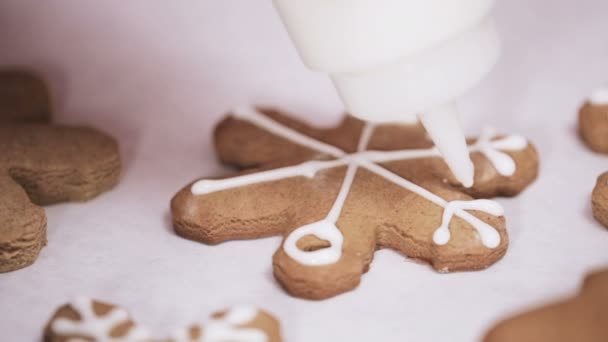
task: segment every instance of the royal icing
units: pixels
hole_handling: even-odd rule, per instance
[[[594,105],[608,105],[608,85],[603,87],[599,88],[593,92],[589,98],[590,103]]]
[[[297,165],[241,176],[219,180],[201,180],[194,183],[191,189],[193,194],[200,195],[247,185],[299,176],[314,177],[318,171],[346,165],[347,169],[339,192],[330,211],[325,219],[297,228],[288,235],[283,246],[284,251],[293,259],[302,264],[314,266],[332,264],[340,259],[342,252],[343,236],[336,224],[350,190],[358,168],[362,167],[384,178],[393,183],[419,195],[444,209],[442,224],[435,232],[433,238],[434,242],[440,245],[448,243],[450,239],[449,225],[453,216],[457,216],[469,223],[478,233],[483,244],[489,248],[496,248],[501,240],[498,230],[464,210],[477,210],[496,216],[503,216],[503,211],[498,203],[488,200],[455,201],[449,202],[416,184],[382,167],[377,163],[420,158],[441,157],[436,148],[389,151],[365,151],[375,127],[368,123],[363,129],[356,152],[349,154],[333,146],[304,135],[278,123],[252,108],[240,108],[234,111],[234,116],[247,121],[274,134],[311,149],[336,158],[335,160],[309,161]],[[516,168],[514,160],[502,151],[515,151],[524,149],[529,143],[522,137],[514,135],[494,140],[494,131],[485,130],[477,142],[469,147],[469,151],[482,153],[493,165],[499,174],[505,176],[513,176]],[[312,251],[302,251],[297,246],[298,240],[307,235],[313,235],[330,243],[329,247]]]
[[[498,173],[503,176],[512,176],[516,170],[516,165],[513,159],[507,154],[501,151],[516,151],[525,149],[528,144],[527,140],[523,137],[518,135],[512,135],[502,138],[496,140],[492,140],[496,135],[495,131],[490,128],[485,128],[476,143],[471,146],[470,151],[473,152],[480,152],[491,162]]]
[[[143,341],[149,338],[147,331],[137,326],[132,327],[124,337],[113,337],[109,334],[118,325],[129,321],[129,314],[124,310],[119,308],[115,308],[103,316],[99,316],[94,312],[93,303],[91,299],[84,297],[78,297],[69,304],[80,316],[80,320],[71,320],[63,318],[59,318],[53,322],[51,327],[54,333],[65,335],[75,335],[90,338],[97,342],[134,342]],[[80,342],[89,341],[80,338],[69,338],[67,342]]]
[[[230,309],[223,317],[212,319],[205,323],[200,338],[194,340],[190,338],[189,329],[182,330],[173,336],[174,342],[223,342],[227,341],[242,342],[266,342],[268,339],[267,335],[261,330],[253,328],[246,328],[242,326],[253,322],[259,313],[257,308],[245,306]]]
[[[440,245],[444,245],[449,242],[451,235],[449,229],[449,225],[454,215],[457,213],[463,214],[465,210],[475,210],[485,212],[494,216],[502,216],[504,212],[503,208],[496,202],[485,199],[479,199],[481,200],[461,201],[452,201],[445,204],[444,209],[441,226],[434,232],[433,239],[436,244]],[[471,224],[475,226],[478,231],[482,230],[486,233],[482,234],[481,233],[482,239],[487,238],[491,239],[491,241],[484,241],[488,244],[498,237],[493,236],[493,232],[497,232],[491,226],[471,215],[468,221]],[[469,221],[473,217],[473,223]],[[500,236],[497,241],[500,242]]]
[[[353,182],[359,165],[355,162],[349,162],[344,179],[337,197],[333,205],[325,219],[302,227],[297,229],[288,236],[284,243],[284,250],[290,257],[306,265],[325,265],[337,262],[340,258],[342,253],[343,236],[336,225],[345,202]],[[330,247],[312,251],[303,251],[297,247],[298,240],[307,235],[312,235],[329,242]],[[367,146],[373,132],[373,125],[367,125],[364,129],[359,142],[357,150],[359,152],[364,151]]]

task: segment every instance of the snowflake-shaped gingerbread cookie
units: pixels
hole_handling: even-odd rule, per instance
[[[298,297],[322,299],[350,290],[357,286],[363,273],[367,271],[377,249],[390,248],[409,257],[427,262],[440,272],[484,269],[505,255],[508,241],[502,207],[487,198],[502,195],[515,196],[536,178],[539,161],[534,148],[521,136],[496,136],[489,130],[468,145],[476,169],[475,184],[471,189],[462,188],[453,177],[421,126],[386,125],[376,126],[347,116],[337,128],[316,129],[276,111],[242,108],[232,112],[215,130],[215,141],[220,159],[224,162],[247,170],[236,176],[218,179],[202,179],[188,185],[173,198],[171,205],[175,230],[180,236],[210,244],[236,239],[250,239],[282,234],[286,238],[273,257],[274,274],[287,291]]]
[[[79,297],[58,309],[47,324],[44,330],[44,340],[50,342],[278,342],[282,341],[279,322],[273,316],[266,312],[250,306],[239,306],[213,315],[211,319],[199,324],[195,324],[175,332],[172,337],[161,339],[153,338],[147,329],[137,324],[131,317],[126,310],[115,305],[98,301],[85,297]]]

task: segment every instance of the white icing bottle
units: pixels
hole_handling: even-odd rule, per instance
[[[470,158],[454,101],[477,83],[494,66],[499,54],[499,40],[489,13],[494,1],[490,0],[272,0],[306,66],[314,70],[325,72],[330,76],[349,112],[362,119],[373,122],[413,122],[419,118],[455,176],[464,186],[473,186],[474,168]]]

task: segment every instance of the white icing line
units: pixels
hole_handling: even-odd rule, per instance
[[[498,203],[485,199],[464,201],[456,201],[448,202],[444,207],[444,212],[442,218],[442,224],[435,232],[433,238],[435,243],[439,245],[444,245],[448,243],[451,237],[449,229],[449,225],[454,215],[462,216],[463,210],[473,210],[482,211],[497,217],[504,215],[504,210]],[[471,214],[466,220],[478,231],[485,245],[489,245],[495,247],[500,244],[500,237],[496,230],[484,222],[478,219]],[[471,217],[475,219],[471,222]]]
[[[142,341],[149,338],[147,331],[137,326],[132,327],[126,336],[122,337],[111,337],[110,333],[116,326],[129,320],[128,313],[123,309],[115,308],[103,316],[97,316],[93,310],[93,301],[85,297],[78,297],[69,304],[80,316],[82,320],[76,321],[60,318],[54,321],[51,328],[53,332],[63,335],[80,335],[92,338],[97,342],[133,342]],[[80,339],[71,338],[67,341],[79,341]]]
[[[403,160],[436,157],[441,156],[436,148],[422,149],[387,151],[362,151],[341,157],[335,160],[323,161],[312,160],[296,165],[219,180],[199,180],[193,184],[191,190],[194,195],[202,195],[247,185],[299,176],[314,177],[318,171],[345,165],[352,159],[364,159],[372,162],[379,163]],[[486,129],[476,143],[470,146],[470,152],[479,152],[485,155],[502,176],[512,176],[515,171],[515,164],[510,156],[499,151],[516,151],[525,149],[528,144],[526,139],[517,135],[512,135],[496,140],[491,140],[493,135],[489,135],[491,130]]]
[[[439,157],[441,156],[439,152],[436,148],[431,148],[427,149],[398,150],[392,151],[365,151],[357,154],[358,156],[372,162],[379,163],[404,160],[415,159],[427,158],[432,157]]]
[[[362,167],[444,208],[443,222],[436,232],[436,243],[443,244],[450,240],[449,224],[453,215],[459,216],[471,225],[479,234],[482,242],[487,248],[496,248],[500,243],[500,236],[497,230],[464,210],[479,210],[495,216],[502,216],[502,209],[498,204],[489,200],[477,200],[467,201],[465,206],[462,201],[448,202],[431,192],[376,164],[381,162],[441,156],[436,148],[392,151],[364,151],[371,137],[374,127],[369,124],[364,127],[356,153],[348,154],[337,148],[304,135],[278,123],[251,108],[242,108],[234,111],[235,117],[248,121],[272,133],[301,145],[338,158],[332,161],[312,161],[293,166],[221,180],[200,180],[192,186],[192,194],[204,194],[236,187],[298,176],[313,177],[318,171],[349,164],[339,193],[327,217],[323,220],[296,229],[286,239],[283,247],[286,253],[295,260],[306,265],[322,265],[337,262],[341,256],[343,237],[336,224],[353,182],[358,166]],[[491,162],[500,175],[509,176],[514,175],[516,166],[514,160],[507,154],[501,151],[515,151],[524,149],[528,144],[525,138],[513,135],[494,140],[495,132],[485,129],[477,142],[469,147],[470,152],[480,152]],[[297,246],[297,241],[307,235],[313,235],[330,242],[330,247],[314,251],[301,251]]]
[[[514,160],[507,154],[501,151],[516,151],[525,149],[528,144],[527,140],[521,136],[513,135],[496,140],[491,139],[496,135],[492,129],[486,128],[482,132],[477,142],[471,146],[471,151],[478,151],[483,154],[493,165],[499,174],[506,177],[513,176],[516,170],[516,165]]]
[[[316,266],[331,264],[337,262],[340,258],[342,253],[343,237],[336,224],[351,188],[359,165],[351,157],[345,176],[338,194],[328,214],[325,219],[299,228],[290,233],[284,243],[284,251],[293,259],[305,265]],[[298,240],[307,235],[312,235],[329,242],[329,247],[311,251],[302,251],[297,245]],[[364,127],[360,137],[357,150],[359,152],[365,150],[368,144],[374,129],[374,125],[368,124]]]
[[[320,161],[314,160],[291,166],[234,177],[218,180],[203,179],[194,183],[191,188],[191,192],[195,195],[202,195],[238,187],[299,176],[303,176],[311,178],[319,171],[348,164],[353,159],[365,159],[369,161],[379,163],[403,160],[436,157],[440,157],[439,151],[435,148],[422,149],[387,151],[362,151],[341,157],[337,159],[328,161]],[[512,135],[496,140],[491,140],[494,135],[492,130],[485,129],[476,143],[469,147],[470,152],[480,152],[490,161],[500,175],[505,176],[512,176],[515,171],[515,164],[510,156],[500,151],[516,151],[525,149],[528,144],[526,139],[517,135]],[[242,116],[243,120],[248,120],[249,116]],[[262,121],[255,121],[259,125],[263,125]],[[287,134],[282,136],[290,140]]]
[[[356,157],[349,165],[340,191],[331,210],[326,219],[335,223],[338,219],[351,188],[358,167],[355,162]],[[364,126],[364,127],[359,140],[357,151],[358,152],[364,151],[368,144],[374,129],[374,125],[368,124]]]
[[[326,154],[335,157],[341,157],[346,153],[337,147],[319,141],[282,125],[265,116],[253,108],[247,107],[241,107],[233,110],[233,116],[240,119],[245,120],[265,129],[269,132],[278,136],[285,138],[298,144]]]
[[[589,98],[590,103],[594,105],[608,105],[608,85],[599,88],[594,91]]]
[[[443,208],[447,208],[448,202],[431,192],[399,176],[394,173],[375,164],[366,161],[362,161],[361,166],[406,189],[421,196],[422,197]],[[455,214],[463,219],[473,227],[479,233],[482,243],[489,248],[496,248],[500,243],[501,237],[495,228],[480,220],[478,218],[463,210],[458,209],[455,210]],[[484,208],[477,207],[476,210],[485,211]],[[499,203],[493,202],[497,205]],[[489,200],[485,201],[494,202]]]
[[[313,178],[318,171],[344,165],[347,164],[347,159],[335,159],[337,160],[319,161],[314,160],[305,162],[297,165],[274,169],[225,179],[215,180],[200,180],[194,183],[191,188],[191,192],[195,195],[201,195],[233,188],[237,187],[299,176]]]

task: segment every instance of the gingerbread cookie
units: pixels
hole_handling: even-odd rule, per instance
[[[575,297],[542,307],[526,313],[515,316],[500,323],[490,330],[483,342],[569,342],[573,341],[582,342],[603,342],[608,341],[608,270],[603,270],[587,277],[579,294]]]
[[[592,209],[594,217],[601,223],[608,228],[608,172],[607,172],[598,177],[597,183],[592,194]]]
[[[390,248],[411,258],[425,261],[441,272],[483,269],[496,262],[505,254],[508,243],[505,220],[500,205],[484,198],[516,195],[535,179],[539,170],[536,150],[520,136],[497,136],[488,131],[475,141],[470,141],[470,152],[476,168],[475,186],[467,190],[459,186],[421,126],[373,125],[348,116],[334,129],[316,129],[275,111],[244,108],[235,111],[215,128],[215,141],[219,156],[223,162],[248,170],[234,177],[219,179],[203,179],[190,184],[177,193],[171,203],[175,232],[186,238],[212,244],[234,239],[251,239],[283,234],[285,239],[273,258],[274,275],[288,292],[299,297],[314,299],[327,298],[355,288],[368,268],[377,249]]]
[[[44,342],[88,341],[95,342],[260,342],[278,342],[282,341],[279,322],[273,316],[266,312],[252,307],[242,306],[214,314],[210,320],[203,324],[195,324],[178,331],[169,338],[161,339],[153,338],[147,329],[137,324],[125,310],[115,305],[101,302],[84,297],[80,297],[58,309],[47,324],[44,330]]]
[[[46,243],[46,217],[41,205],[67,201],[81,201],[89,199],[109,189],[117,183],[121,166],[117,144],[114,139],[94,129],[82,127],[67,127],[38,123],[10,123],[2,122],[0,126],[0,272],[7,272],[27,266],[34,262],[40,250]],[[15,77],[7,77],[15,89],[27,88],[32,79],[25,76]],[[32,107],[23,114],[30,119],[36,117],[45,120],[47,110]],[[5,81],[0,86],[0,96],[12,96],[21,92],[7,91],[10,87],[6,78],[0,73],[0,80]],[[18,118],[20,114],[16,111],[8,114],[9,118]],[[0,98],[0,103],[11,103],[10,99]],[[34,96],[35,101],[46,96]],[[30,107],[24,106],[16,109],[20,110]]]
[[[50,98],[45,83],[35,74],[19,70],[5,70],[0,72],[0,122],[13,122],[17,121],[24,122],[38,122],[50,120],[51,112]]]
[[[587,102],[582,107],[579,112],[579,131],[582,138],[589,148],[596,152],[604,153],[608,153],[608,85],[607,87],[601,88],[594,92]]]

